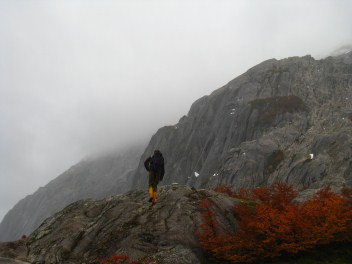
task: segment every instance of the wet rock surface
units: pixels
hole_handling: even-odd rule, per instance
[[[158,201],[156,205],[152,206],[148,202],[148,195],[146,191],[131,192],[125,195],[115,196],[101,200],[83,200],[72,204],[45,221],[27,240],[25,244],[27,250],[25,254],[21,253],[29,263],[94,263],[97,258],[106,258],[115,255],[127,255],[132,259],[139,259],[145,257],[153,257],[160,263],[202,263],[203,253],[199,246],[196,234],[199,230],[199,225],[202,220],[201,210],[198,203],[203,199],[210,199],[214,205],[215,212],[222,228],[230,230],[233,221],[231,209],[236,201],[228,196],[205,190],[196,190],[189,187],[175,185],[160,188]]]

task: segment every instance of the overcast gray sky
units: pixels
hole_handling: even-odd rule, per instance
[[[310,54],[320,58],[341,47],[352,43],[352,1],[345,0],[295,0],[291,1],[275,0],[246,0],[242,1],[210,0],[56,0],[0,0],[0,219],[19,200],[44,185],[84,157],[102,150],[149,137],[161,126],[175,124],[181,116],[187,113],[192,102],[218,88],[256,64],[267,59]]]

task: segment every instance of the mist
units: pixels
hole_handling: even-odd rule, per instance
[[[174,124],[187,113],[193,101],[222,86],[257,63],[267,59],[311,54],[316,59],[351,48],[352,38],[352,1],[321,0],[311,1],[266,1],[152,0],[146,1],[130,0],[122,1],[94,0],[40,1],[0,0],[0,203],[0,218],[20,200],[48,182],[85,157],[109,150],[120,149],[136,142],[147,142],[159,127]]]

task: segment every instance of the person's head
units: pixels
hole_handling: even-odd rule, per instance
[[[161,155],[161,151],[159,150],[154,150],[154,155]]]

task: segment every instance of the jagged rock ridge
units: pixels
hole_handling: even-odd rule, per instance
[[[19,239],[23,234],[28,235],[33,231],[47,218],[64,208],[71,203],[81,199],[93,198],[99,199],[126,192],[131,189],[131,179],[143,148],[141,143],[141,146],[132,146],[127,150],[120,151],[116,153],[110,153],[106,155],[94,158],[85,159],[78,163],[43,187],[39,188],[35,193],[26,197],[16,204],[14,208],[7,213],[0,225],[0,241],[11,241]]]
[[[211,187],[218,184],[227,184],[234,187],[252,187],[282,181],[294,184],[297,188],[314,189],[328,184],[337,187],[352,185],[352,52],[340,56],[317,60],[310,56],[296,57],[280,60],[268,60],[254,67],[208,96],[202,97],[193,104],[187,116],[182,117],[177,125],[162,127],[152,138],[141,159],[134,178],[134,187],[143,188],[147,185],[143,163],[144,159],[155,149],[161,149],[166,159],[166,174],[163,184],[178,183],[198,187]]]

